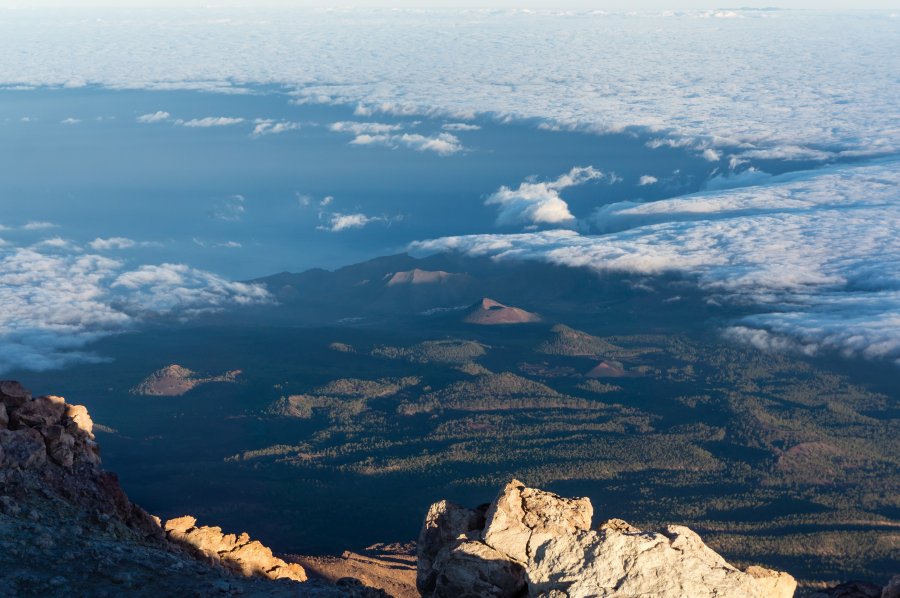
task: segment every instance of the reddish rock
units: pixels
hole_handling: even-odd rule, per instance
[[[463,321],[467,323],[482,325],[507,325],[540,322],[542,318],[537,314],[515,307],[510,307],[488,298],[484,298],[468,309]]]

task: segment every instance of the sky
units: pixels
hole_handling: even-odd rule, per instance
[[[557,10],[611,10],[624,11],[732,8],[736,7],[761,8],[774,7],[792,9],[844,10],[849,9],[860,10],[899,9],[900,3],[896,0],[866,0],[858,1],[836,0],[741,0],[735,3],[695,0],[681,0],[674,2],[659,0],[623,0],[619,1],[599,0],[493,0],[486,2],[463,2],[398,0],[358,0],[335,2],[315,0],[265,0],[254,2],[231,0],[158,0],[152,2],[145,0],[0,0],[0,8],[29,8],[135,7],[150,8],[173,7],[269,7],[288,8],[305,7],[327,8],[350,7],[379,8],[456,8],[497,8],[506,9],[523,8]]]

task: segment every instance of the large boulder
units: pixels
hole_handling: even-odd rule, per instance
[[[556,538],[569,536],[578,532],[589,530],[593,513],[592,506],[588,498],[568,499],[562,498],[550,493],[525,487],[521,482],[513,480],[504,489],[491,506],[487,514],[483,540],[488,545],[525,564],[543,544]]]
[[[511,598],[519,595],[572,597],[631,597],[635,596],[711,598],[791,598],[796,587],[796,581],[788,574],[757,567],[741,572],[704,544],[697,534],[683,526],[669,526],[658,532],[642,531],[619,519],[608,520],[596,530],[591,529],[592,506],[587,498],[568,499],[528,487],[514,479],[500,493],[488,510],[484,529],[479,536],[468,530],[462,537],[450,538],[451,534],[434,534],[431,540],[446,542],[441,549],[429,544],[428,551],[438,556],[419,562],[419,579],[435,581],[431,587],[420,587],[423,596],[489,596]],[[431,508],[426,524],[448,509],[439,503]]]

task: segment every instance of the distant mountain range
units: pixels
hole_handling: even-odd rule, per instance
[[[403,254],[381,257],[335,270],[312,269],[299,273],[285,272],[248,281],[264,285],[277,300],[278,306],[241,310],[244,315],[256,313],[268,318],[283,319],[302,324],[366,323],[387,318],[444,318],[450,321],[482,324],[571,321],[571,314],[601,316],[612,308],[620,312],[625,306],[643,320],[652,320],[662,301],[668,301],[666,312],[687,308],[696,316],[696,311],[718,310],[702,301],[685,301],[700,294],[693,286],[676,277],[654,276],[653,287],[643,277],[524,261],[499,261],[445,253],[422,258]]]

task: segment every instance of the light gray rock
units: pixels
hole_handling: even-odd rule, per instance
[[[524,567],[506,556],[477,540],[467,540],[456,544],[452,549],[442,550],[437,557],[433,569],[438,572],[431,596],[438,598],[511,598],[526,595],[526,583]]]
[[[614,598],[644,596],[660,598],[791,598],[796,588],[796,581],[788,574],[755,566],[741,572],[704,544],[698,535],[686,527],[671,525],[658,532],[644,532],[619,519],[608,520],[597,530],[591,529],[592,506],[587,498],[569,499],[531,488],[513,479],[489,507],[485,526],[478,541],[470,530],[467,537],[446,540],[449,535],[434,535],[433,542],[446,541],[432,562],[420,562],[420,578],[435,579],[433,592],[422,592],[424,596],[515,596],[517,591],[532,596],[579,598],[588,596]],[[438,502],[428,513],[432,519],[447,509]],[[524,587],[516,589],[515,580],[519,569],[524,575]]]
[[[483,533],[483,542],[523,564],[528,562],[540,547],[550,540],[590,529],[593,509],[588,498],[566,499],[545,491],[528,488],[518,480],[513,480],[501,492],[489,509],[486,518],[486,526]]]
[[[416,584],[418,591],[424,595],[433,593],[437,576],[437,572],[433,563],[442,549],[450,550],[459,539],[472,531],[480,531],[484,526],[485,520],[484,511],[467,509],[449,501],[443,500],[432,505],[427,512],[416,546],[418,567]]]

